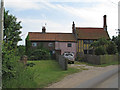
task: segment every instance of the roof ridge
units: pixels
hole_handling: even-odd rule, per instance
[[[82,28],[89,29],[87,28],[91,29],[89,28],[94,29],[92,28],[97,29],[104,29],[101,27],[75,27],[78,28]]]
[[[46,33],[43,34],[73,34],[71,33],[55,33],[50,32]],[[42,34],[42,32],[27,32],[30,33],[38,33]]]

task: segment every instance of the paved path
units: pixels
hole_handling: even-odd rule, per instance
[[[113,69],[118,68],[118,66],[116,65],[110,65],[112,66],[102,67],[92,67],[86,66],[84,67],[89,67],[90,69],[89,70],[85,70],[81,72],[77,73],[67,76],[62,80],[56,83],[54,83],[47,87],[45,88],[87,88],[85,87],[79,87],[80,85],[87,81],[89,81],[89,80],[94,78],[95,77],[99,76],[99,75],[109,71]],[[93,81],[89,82],[92,83],[92,82]]]

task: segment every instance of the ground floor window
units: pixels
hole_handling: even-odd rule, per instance
[[[35,43],[34,41],[32,44],[33,47],[36,47],[37,45],[36,41]]]
[[[72,47],[72,45],[73,44],[69,43],[68,42],[67,47]]]
[[[84,50],[84,54],[87,54],[87,50]]]

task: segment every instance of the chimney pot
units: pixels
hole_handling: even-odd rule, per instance
[[[43,25],[42,29],[42,33],[46,33],[46,29]]]

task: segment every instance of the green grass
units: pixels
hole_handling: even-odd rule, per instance
[[[24,68],[26,69],[20,67],[15,79],[8,80],[6,79],[3,80],[4,86],[4,88],[43,88],[47,86],[52,83],[56,82],[60,80],[67,75],[78,72],[81,70],[74,68],[68,68],[68,70],[65,70],[67,71],[61,69],[58,63],[59,62],[57,62],[54,60],[42,60],[40,61],[28,61],[28,63],[32,63],[36,64],[32,66],[34,67],[27,66],[27,68]]]
[[[106,64],[97,65],[85,62],[77,62],[76,60],[75,64],[85,64],[89,66],[101,67],[105,67],[111,65],[118,65],[118,61],[111,62]]]
[[[31,68],[32,67],[27,68],[31,70],[31,72],[34,72],[34,80],[37,84],[37,88],[41,88],[45,87],[49,84],[56,82],[60,80],[65,76],[70,74],[78,72],[80,70],[73,68],[68,68],[68,70],[66,71],[62,70],[57,62],[53,60],[45,60],[47,61],[44,60],[40,61],[29,61],[31,64],[31,62],[36,64]]]

